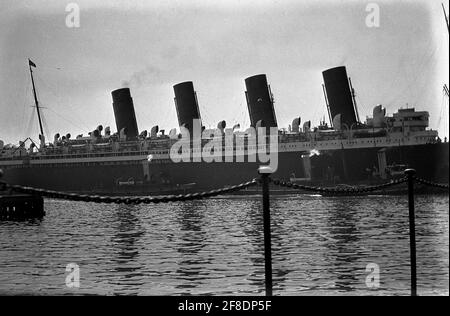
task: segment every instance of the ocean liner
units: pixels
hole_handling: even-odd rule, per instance
[[[63,191],[108,194],[143,194],[154,195],[203,191],[241,183],[257,176],[257,169],[262,163],[254,158],[255,145],[249,141],[254,128],[278,128],[276,152],[278,162],[274,177],[301,183],[328,186],[343,184],[371,184],[383,182],[402,175],[405,168],[415,168],[419,176],[436,182],[448,182],[449,161],[447,140],[441,141],[436,130],[429,129],[429,112],[408,108],[400,109],[390,117],[381,104],[373,107],[373,116],[361,123],[351,82],[344,65],[323,71],[323,90],[329,124],[324,120],[315,128],[310,121],[302,122],[300,116],[294,119],[288,129],[279,129],[275,113],[273,97],[266,75],[260,74],[245,79],[247,103],[251,127],[243,131],[239,126],[227,127],[225,121],[219,122],[215,130],[201,134],[199,142],[203,150],[210,139],[232,134],[235,141],[228,149],[225,143],[218,154],[222,158],[209,163],[201,160],[174,162],[169,152],[174,144],[180,141],[180,130],[192,132],[194,122],[201,122],[197,96],[192,82],[185,82],[174,85],[175,104],[180,129],[172,129],[168,134],[155,125],[150,132],[138,130],[133,101],[129,87],[112,91],[112,102],[117,132],[113,133],[110,127],[99,126],[87,135],[73,136],[56,134],[52,142],[46,142],[44,135],[33,76],[34,63],[29,60],[29,64],[35,102],[40,128],[39,145],[30,140],[29,146],[23,141],[18,146],[6,145],[0,141],[0,167],[4,172],[4,180],[10,183]],[[195,156],[194,149],[187,155]]]

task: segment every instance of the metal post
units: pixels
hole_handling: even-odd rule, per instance
[[[0,169],[0,180],[1,182],[2,180],[1,177],[2,178],[4,173],[2,169]],[[5,189],[1,183],[0,184],[0,191],[4,190]]]
[[[264,166],[258,169],[259,174],[261,175],[262,185],[262,191],[263,213],[264,239],[265,267],[265,282],[266,296],[272,296],[272,267],[271,244],[271,236],[270,213],[269,186],[269,176],[272,172],[271,168]]]
[[[415,229],[415,220],[414,197],[414,176],[417,172],[413,169],[406,169],[405,173],[408,179],[408,192],[409,214],[409,223],[410,245],[410,254],[411,276],[411,296],[417,296],[417,288],[416,265],[416,252]]]

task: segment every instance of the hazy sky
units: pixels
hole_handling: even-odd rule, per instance
[[[198,94],[201,115],[205,125],[213,127],[224,118],[231,127],[235,122],[248,127],[249,121],[244,92],[244,78],[261,73],[266,73],[275,98],[275,109],[280,127],[287,127],[297,115],[304,121],[311,120],[315,126],[326,113],[322,92],[322,70],[344,64],[356,90],[360,117],[371,115],[373,106],[382,103],[390,114],[407,105],[431,112],[430,126],[448,137],[448,101],[445,116],[441,115],[443,102],[442,85],[448,82],[448,37],[440,1],[302,1],[298,0],[150,1],[82,1],[33,1],[0,0],[0,139],[15,143],[28,136],[37,139],[38,131],[37,120],[32,108],[33,100],[27,62],[29,56],[37,65],[35,72],[39,99],[44,107],[43,111],[50,141],[56,132],[75,135],[93,130],[99,124],[115,128],[110,91],[129,85],[134,101],[139,130],[149,129],[156,124],[167,130],[177,126],[172,85],[191,79]],[[66,27],[66,5],[71,2],[80,6],[80,28]],[[366,27],[366,4],[377,3],[380,9],[380,27],[372,28]]]

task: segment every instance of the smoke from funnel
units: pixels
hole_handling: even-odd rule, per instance
[[[122,88],[128,88],[132,86],[135,87],[139,87],[143,85],[148,85],[162,82],[162,74],[160,69],[152,65],[149,65],[143,69],[132,74],[129,79],[122,81]]]

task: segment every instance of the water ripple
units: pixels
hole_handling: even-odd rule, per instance
[[[47,216],[41,221],[13,222],[0,222],[0,294],[37,294],[162,295],[264,295],[264,268],[261,200],[258,196],[233,196],[197,201],[169,203],[165,205],[131,206],[102,205],[52,200],[46,200]],[[313,195],[274,196],[271,201],[274,293],[280,295],[409,295],[409,254],[408,211],[405,197],[380,196],[329,198]],[[449,237],[448,196],[419,196],[416,201],[417,227],[418,289],[421,295],[449,295]],[[68,288],[65,284],[67,263],[77,263],[80,268],[80,289]],[[367,263],[376,263],[380,268],[380,287],[375,289],[366,287]]]

